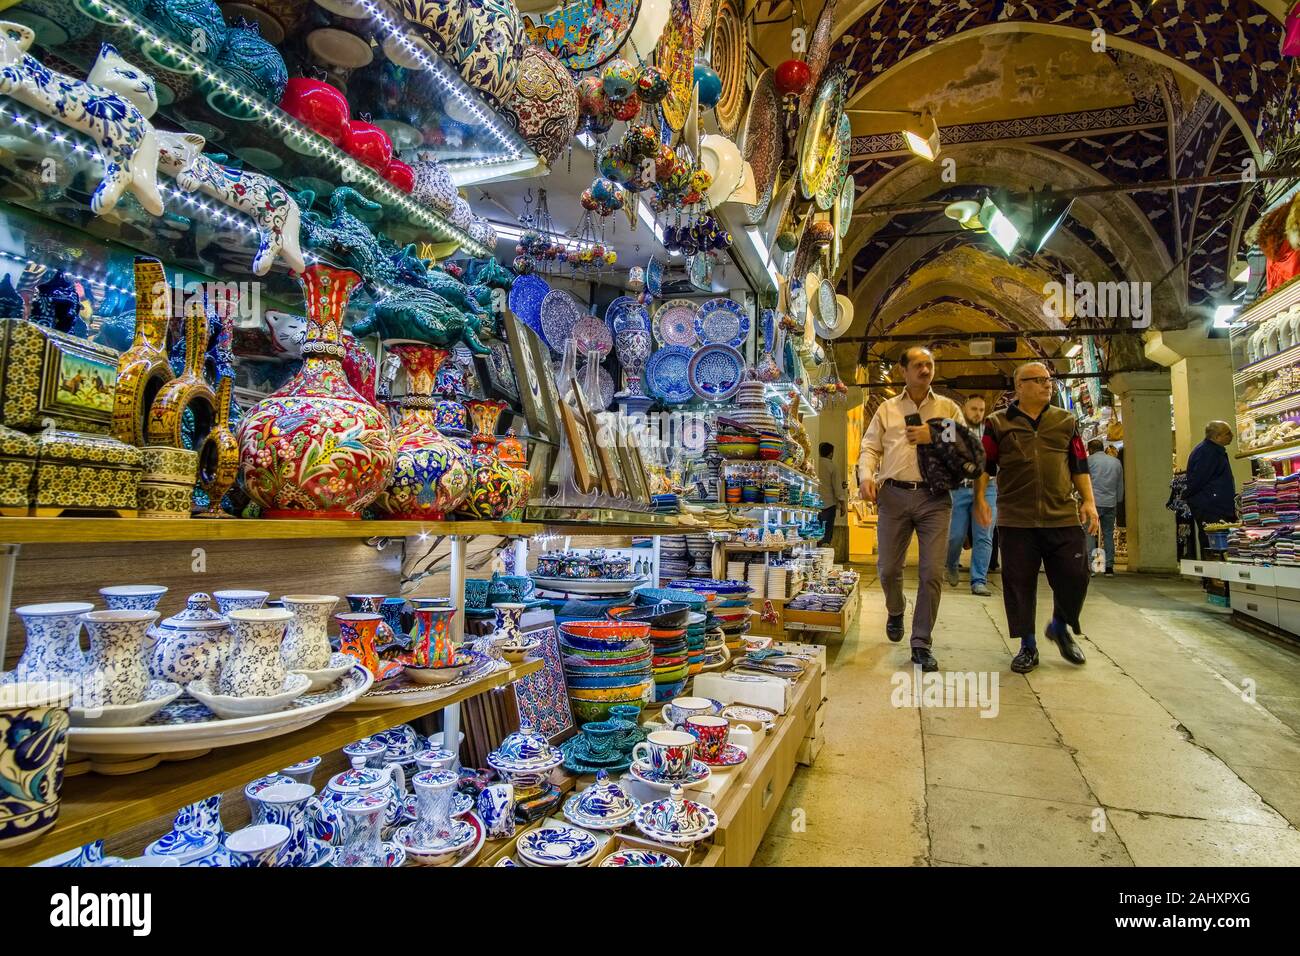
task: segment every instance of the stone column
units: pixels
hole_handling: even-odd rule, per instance
[[[1167,572],[1177,569],[1177,558],[1174,514],[1164,507],[1168,499],[1172,474],[1173,434],[1171,427],[1171,381],[1169,371],[1123,373],[1111,377],[1107,385],[1119,401],[1124,430],[1124,467],[1128,570],[1143,572]]]
[[[1185,467],[1190,451],[1203,440],[1206,422],[1217,420],[1227,421],[1236,432],[1235,399],[1232,382],[1233,366],[1227,338],[1209,339],[1200,328],[1149,332],[1144,339],[1146,356],[1170,369],[1175,421],[1175,460],[1179,468]],[[1249,459],[1236,459],[1238,447],[1235,440],[1227,450],[1238,485],[1250,477]]]

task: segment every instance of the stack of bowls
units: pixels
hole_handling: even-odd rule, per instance
[[[688,572],[691,564],[686,536],[682,535],[667,535],[660,538],[660,574],[666,578],[682,576]]]
[[[655,689],[651,671],[651,647],[647,640],[650,630],[649,623],[603,620],[561,622],[559,642],[573,713],[581,722],[604,720],[611,707],[621,704],[647,704]]]
[[[680,693],[690,673],[686,632],[687,622],[694,613],[686,603],[661,602],[654,604],[643,604],[611,610],[611,617],[623,621],[643,621],[649,625],[648,639],[652,647],[652,674],[655,685],[655,701],[662,701]]]

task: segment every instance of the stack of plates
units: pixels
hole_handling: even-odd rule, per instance
[[[767,591],[766,596],[771,598],[784,599],[788,596],[788,573],[785,567],[770,567],[767,571]]]
[[[746,563],[743,561],[729,561],[727,564],[727,574],[730,579],[744,580],[746,576]]]
[[[651,667],[652,648],[647,639],[650,628],[648,624],[592,620],[561,622],[559,642],[573,713],[581,722],[603,720],[612,706],[625,703],[644,705],[650,701],[655,687]]]
[[[684,576],[689,573],[691,562],[688,550],[686,536],[681,535],[663,536],[660,543],[660,575],[665,578],[672,578]]]
[[[762,598],[769,596],[768,583],[769,576],[774,569],[769,569],[767,565],[756,563],[749,566],[746,579],[751,589],[751,597]]]
[[[652,496],[652,506],[656,512],[663,513],[675,514],[679,512],[680,500],[678,495],[674,494],[659,494]]]

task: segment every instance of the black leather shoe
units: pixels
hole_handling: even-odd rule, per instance
[[[1038,666],[1039,662],[1039,655],[1036,647],[1032,649],[1026,649],[1022,647],[1021,651],[1014,657],[1010,665],[1013,672],[1022,674],[1030,672]]]
[[[901,641],[904,635],[904,614],[901,613],[896,615],[889,615],[886,627],[886,636],[892,642],[897,642]]]
[[[928,649],[922,648],[913,648],[911,656],[912,664],[920,666],[923,672],[933,672],[938,670],[939,666],[936,660]]]
[[[1070,634],[1068,626],[1063,626],[1058,629],[1053,627],[1050,621],[1045,630],[1045,637],[1057,644],[1063,658],[1072,663],[1078,665],[1083,665],[1087,661],[1084,653]]]

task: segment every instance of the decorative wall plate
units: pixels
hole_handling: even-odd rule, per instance
[[[511,355],[508,343],[492,338],[486,343],[491,354],[485,357],[488,363],[489,376],[492,385],[508,399],[517,403],[520,398],[519,387],[514,374]]]
[[[589,314],[584,316],[574,325],[572,333],[579,355],[586,356],[591,355],[601,359],[607,356],[613,347],[613,339],[609,328],[604,322]]]
[[[578,72],[596,68],[613,58],[630,34],[636,21],[640,5],[639,0],[606,0],[602,3],[591,0],[579,0],[542,16],[542,25],[527,30],[533,42],[542,44],[571,70]]]
[[[846,175],[838,197],[838,233],[841,238],[846,237],[852,224],[853,209],[856,197],[856,184],[852,177]]]
[[[600,394],[596,395],[589,394],[586,383],[587,379],[586,366],[578,367],[575,377],[575,383],[582,389],[584,398],[588,407],[597,411],[602,411],[608,408],[612,402],[615,391],[614,379],[602,365],[597,371]],[[563,359],[554,361],[553,366],[555,377],[559,378]]]
[[[799,153],[799,174],[801,195],[806,199],[814,198],[825,179],[834,175],[836,159],[834,148],[838,137],[845,95],[846,69],[842,63],[837,63],[827,72],[813,99],[802,128],[802,141]]]
[[[801,115],[806,116],[811,98],[821,79],[828,62],[833,43],[833,30],[837,4],[837,0],[827,0],[820,13],[816,24],[809,39],[805,60],[810,68],[810,81],[800,100]]]
[[[828,281],[822,281],[818,289],[817,304],[818,318],[823,325],[833,327],[837,320],[836,296],[832,284]]]
[[[688,365],[688,378],[692,389],[697,396],[706,401],[719,402],[729,399],[737,392],[744,378],[745,362],[739,351],[728,344],[714,344],[704,346],[693,355]]]
[[[552,290],[544,297],[540,311],[540,319],[542,335],[554,353],[562,353],[565,345],[572,333],[574,327],[587,313],[580,303],[566,290]]]
[[[693,101],[695,39],[690,0],[673,0],[669,21],[659,41],[656,54],[657,65],[670,79],[670,91],[661,104],[666,123],[674,133],[683,129]]]
[[[656,313],[653,330],[657,340],[661,345],[692,346],[698,342],[695,326],[695,321],[698,310],[697,306],[689,300],[675,299],[664,303]]]
[[[694,395],[689,378],[689,366],[693,354],[691,350],[679,345],[666,345],[652,355],[646,367],[646,382],[652,394],[668,404],[681,404],[690,400]]]
[[[541,326],[540,315],[543,302],[546,296],[551,290],[547,283],[535,274],[518,275],[512,284],[508,299],[508,306],[513,313],[535,332],[544,337]]]
[[[847,113],[841,111],[834,148],[834,160],[830,167],[830,173],[823,181],[817,192],[815,199],[818,208],[829,211],[837,204],[843,186],[848,177],[848,172],[851,149],[851,122]]]
[[[713,12],[712,39],[710,50],[710,64],[722,80],[722,93],[714,109],[715,118],[722,133],[730,138],[734,136],[743,117],[748,54],[748,45],[743,21],[735,0],[717,0]],[[711,0],[699,0],[704,5]]]
[[[777,174],[781,159],[784,131],[779,100],[774,83],[774,70],[769,68],[760,75],[750,98],[748,111],[739,143],[743,157],[752,169],[757,200],[746,212],[747,221],[753,226],[765,221],[772,199]]]
[[[724,344],[736,349],[740,348],[748,338],[751,325],[749,317],[742,304],[725,296],[708,300],[701,305],[694,322],[696,339],[703,345]]]

